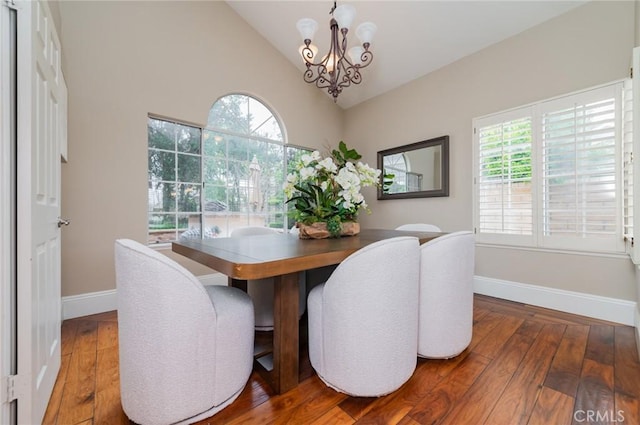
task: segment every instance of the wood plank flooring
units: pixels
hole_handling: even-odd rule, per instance
[[[441,424],[626,424],[640,424],[640,365],[636,348],[634,328],[507,301],[476,295],[474,302],[474,321],[473,338],[469,348],[458,357],[447,360],[420,360],[412,378],[395,393],[382,398],[357,398],[338,393],[322,384],[310,367],[305,345],[301,347],[301,383],[286,394],[275,395],[257,373],[253,373],[243,392],[233,404],[201,424]],[[62,425],[95,425],[130,424],[121,408],[119,394],[117,320],[116,311],[63,321],[62,365],[43,423]]]

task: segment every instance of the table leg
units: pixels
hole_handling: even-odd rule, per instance
[[[236,288],[240,289],[245,292],[247,292],[247,280],[240,280],[229,277],[228,280],[228,286],[236,287]]]
[[[273,369],[272,374],[274,390],[278,393],[283,393],[298,385],[299,363],[299,282],[298,272],[274,277],[274,320],[273,343]]]

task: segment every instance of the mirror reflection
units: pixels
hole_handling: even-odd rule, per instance
[[[389,185],[387,193],[402,193],[427,190],[432,190],[441,189],[442,185],[441,172],[442,151],[441,146],[435,146],[422,149],[389,155],[383,158],[383,166],[386,174],[393,174],[392,184]]]
[[[448,196],[448,136],[441,137],[378,152],[378,168],[383,170],[382,185],[378,193],[378,199],[387,199],[417,197],[425,197]]]

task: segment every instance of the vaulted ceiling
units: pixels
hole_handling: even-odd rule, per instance
[[[371,47],[374,56],[373,63],[363,70],[363,83],[346,89],[338,98],[338,106],[348,108],[425,75],[446,65],[584,4],[586,0],[561,1],[557,0],[524,1],[518,0],[486,1],[481,0],[469,1],[350,1],[356,9],[356,17],[352,28],[365,21],[372,21],[379,27]],[[297,50],[302,42],[295,23],[301,18],[312,18],[318,22],[319,28],[313,41],[319,48],[320,55],[327,52],[330,38],[329,23],[332,1],[241,1],[226,1],[232,8],[299,69],[301,79],[304,66]],[[358,44],[353,29],[348,37],[350,46]]]

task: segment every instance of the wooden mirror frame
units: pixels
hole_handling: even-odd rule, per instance
[[[377,193],[377,200],[396,199],[418,198],[439,197],[445,197],[449,196],[449,135],[438,137],[423,141],[405,145],[380,151],[377,152],[377,168],[381,170],[380,183]],[[436,146],[441,146],[441,186],[439,189],[397,193],[384,193],[382,184],[384,177],[384,169],[383,165],[385,156],[403,153],[410,151],[427,148]]]

